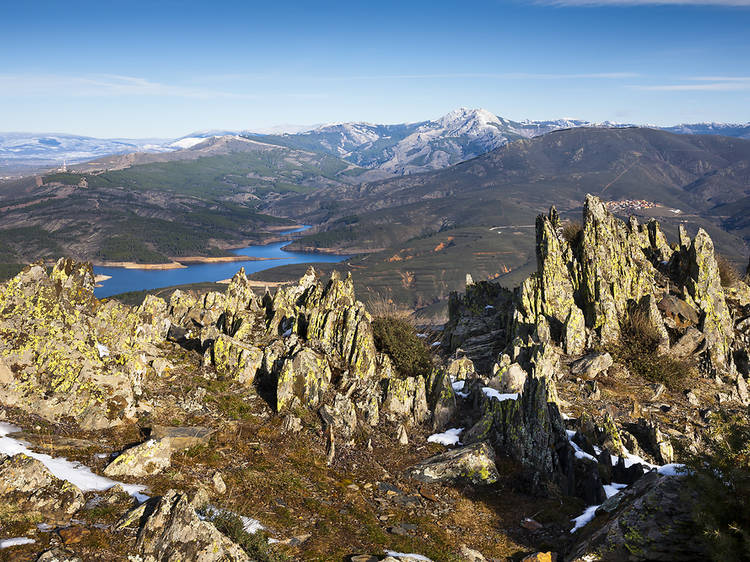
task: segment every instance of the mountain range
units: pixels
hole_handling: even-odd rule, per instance
[[[363,122],[334,123],[285,134],[267,134],[250,131],[232,131],[228,130],[195,132],[177,139],[103,139],[63,134],[0,133],[0,173],[26,172],[58,166],[64,162],[75,164],[112,155],[135,153],[161,154],[191,149],[211,138],[240,136],[261,142],[332,155],[363,168],[376,169],[387,175],[401,175],[444,168],[486,153],[514,140],[539,136],[555,130],[584,127],[623,128],[635,125],[608,122],[596,123],[581,120],[565,119],[545,121],[515,121],[500,117],[484,109],[459,108],[435,120],[391,125],[372,124]],[[700,123],[678,125],[661,129],[678,134],[714,134],[750,139],[750,123],[739,124]]]

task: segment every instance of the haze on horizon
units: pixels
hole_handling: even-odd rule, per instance
[[[412,122],[436,118],[459,106],[480,107],[512,120],[572,118],[664,125],[700,121],[750,122],[750,76],[746,62],[750,57],[750,0],[643,0],[433,1],[361,3],[285,1],[272,5],[238,2],[133,1],[125,7],[89,1],[58,2],[48,1],[3,6],[0,22],[0,129],[4,131],[63,132],[103,137],[176,137],[202,129],[260,130],[286,123],[305,125],[337,121]]]

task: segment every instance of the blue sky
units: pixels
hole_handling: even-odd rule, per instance
[[[387,123],[433,119],[459,106],[482,107],[510,119],[547,119],[564,117],[664,125],[700,121],[750,122],[750,0],[661,0],[557,0],[369,1],[181,2],[168,0],[87,2],[31,1],[0,5],[0,131],[66,132],[111,137],[177,137],[199,129],[260,129],[276,125],[360,120]]]

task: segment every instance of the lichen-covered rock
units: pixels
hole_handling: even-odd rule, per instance
[[[480,442],[465,447],[457,448],[429,458],[408,470],[409,475],[413,478],[423,482],[466,481],[475,484],[491,484],[497,481],[499,477],[495,463],[495,455],[491,446],[485,442]]]
[[[83,494],[77,487],[69,482],[56,478],[40,461],[21,453],[12,456],[0,455],[0,519],[9,520],[14,516],[21,516],[25,518],[32,518],[36,517],[60,524],[66,523],[86,503]]]
[[[626,225],[609,213],[602,202],[595,196],[587,195],[584,207],[583,233],[580,245],[581,265],[581,296],[583,300],[587,326],[598,330],[603,343],[616,343],[620,334],[620,321],[626,314],[629,300],[638,302],[643,296],[654,292],[656,271],[643,253],[640,232],[631,225]]]
[[[556,404],[550,401],[550,388],[555,384],[547,378],[528,375],[523,392],[516,400],[490,400],[486,408],[484,417],[485,423],[492,423],[489,431],[490,439],[495,450],[520,462],[528,478],[533,489],[538,489],[546,482],[555,482],[564,492],[571,493],[573,481],[572,466],[572,454],[563,422]],[[464,442],[468,441],[465,435]]]
[[[304,348],[284,359],[279,371],[276,389],[277,409],[278,413],[287,413],[299,406],[316,408],[320,405],[323,394],[331,383],[332,374],[327,357],[308,348]]]
[[[35,562],[82,562],[82,559],[73,553],[59,548],[53,548],[41,553]]]
[[[171,465],[172,446],[168,437],[161,439],[152,439],[125,450],[113,460],[104,470],[104,474],[111,477],[121,477],[125,476],[136,477],[144,477],[160,473]]]
[[[346,440],[351,439],[357,427],[357,416],[355,407],[352,401],[344,395],[337,393],[334,398],[331,404],[327,404],[321,407],[319,413],[326,426],[332,427],[334,432]]]
[[[692,560],[706,560],[708,556],[693,517],[695,494],[685,486],[684,479],[680,477],[660,475],[653,470],[640,478],[637,482],[606,501],[596,512],[596,519],[580,531],[581,535],[566,559],[572,562],[609,561],[614,562]]]
[[[227,335],[220,334],[213,340],[213,344],[204,356],[204,361],[213,365],[219,374],[233,378],[244,384],[250,385],[255,381],[255,377],[263,362],[263,351],[257,347],[247,344]]]
[[[585,318],[582,311],[577,307],[571,307],[568,316],[565,321],[563,327],[563,342],[565,352],[570,355],[579,355],[584,353],[586,345],[586,333]]]
[[[457,407],[455,394],[451,382],[451,378],[448,372],[443,369],[434,369],[427,383],[428,389],[428,406],[432,416],[431,423],[433,431],[443,431],[453,416]]]
[[[722,369],[726,368],[731,362],[731,343],[733,339],[733,323],[725,299],[719,274],[718,265],[715,258],[713,242],[709,236],[703,229],[699,229],[687,252],[688,276],[686,282],[686,286],[691,298],[699,308],[701,312],[700,328],[705,336],[711,359],[715,367]]]
[[[143,558],[145,562],[249,562],[250,559],[243,549],[220,532],[210,522],[201,520],[194,507],[185,494],[172,490],[160,498],[138,532],[136,550]]]
[[[143,319],[137,310],[113,301],[100,302],[93,295],[93,273],[90,264],[78,264],[69,260],[60,260],[48,276],[41,265],[29,266],[14,278],[0,286],[0,359],[12,369],[12,378],[8,381],[7,372],[0,383],[0,403],[17,407],[54,422],[70,416],[84,429],[99,429],[119,424],[126,420],[135,418],[139,412],[143,378],[149,369],[149,357],[162,335],[159,330],[144,329]]]
[[[427,420],[429,413],[426,394],[426,381],[420,376],[401,379],[388,379],[384,381],[384,398],[381,406],[381,410],[389,420],[396,421],[410,419],[417,423],[421,423]]]

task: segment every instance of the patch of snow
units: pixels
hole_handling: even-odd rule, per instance
[[[641,464],[649,470],[654,469],[659,467],[646,461],[642,458],[638,456],[630,453],[626,448],[623,456],[626,469],[636,464]],[[616,465],[619,460],[619,457],[615,455],[611,455],[612,463]]]
[[[589,454],[582,450],[580,446],[573,441],[573,438],[576,432],[573,430],[566,430],[567,437],[569,442],[574,449],[576,458],[586,458],[598,463],[598,461],[593,455]]]
[[[573,533],[584,526],[592,520],[595,516],[596,510],[601,506],[597,505],[587,507],[585,511],[579,516],[571,520],[574,524],[574,527],[570,531],[570,533]]]
[[[288,328],[281,336],[285,338],[291,336],[292,332],[292,328]]]
[[[496,308],[492,305],[486,305],[485,308],[485,310],[494,309]]]
[[[266,528],[256,519],[244,516],[239,516],[239,517],[243,524],[243,528],[246,532],[250,534],[254,534]]]
[[[8,539],[0,540],[0,549],[8,548],[13,546],[17,546],[35,543],[36,541],[32,539],[25,537],[17,537]]]
[[[422,338],[427,338],[428,336],[428,334],[424,333],[416,333],[417,337]]]
[[[490,387],[483,387],[483,392],[488,398],[492,399],[494,398],[501,402],[507,400],[517,400],[519,395],[518,393],[514,393],[504,394]]]
[[[435,342],[431,344],[431,347],[436,347],[440,345],[440,342]]]
[[[429,436],[427,441],[441,444],[447,446],[455,445],[460,444],[459,437],[464,430],[463,428],[453,428],[449,429],[442,433],[437,433]]]
[[[98,353],[100,358],[108,357],[110,356],[110,352],[108,348],[104,345],[97,343],[96,346]]]
[[[657,468],[657,471],[659,474],[671,476],[677,476],[686,474],[688,471],[687,467],[683,464],[675,463],[670,463]]]
[[[456,395],[462,398],[466,398],[469,396],[469,392],[465,392],[465,380],[460,380],[452,382],[452,387]]]
[[[603,486],[607,499],[617,494],[621,490],[627,487],[627,484],[618,483],[614,483],[607,485]]]
[[[56,477],[69,482],[80,488],[83,492],[107,490],[120,483],[124,490],[141,502],[150,498],[142,493],[147,488],[142,485],[125,484],[93,473],[89,468],[77,462],[73,462],[63,458],[54,458],[49,455],[35,452],[28,448],[28,444],[7,436],[21,429],[17,427],[6,423],[0,423],[0,452],[10,456],[21,453],[38,460]]]
[[[432,562],[432,560],[423,555],[419,554],[409,553],[402,553],[390,550],[386,550],[385,553],[389,556],[396,558],[405,558],[419,561],[424,562]]]

